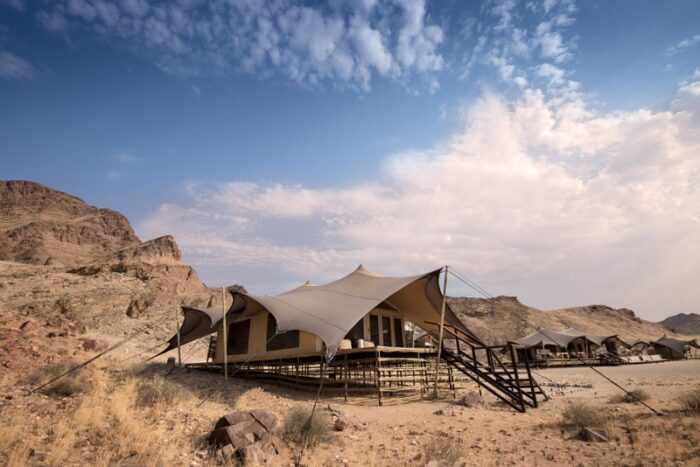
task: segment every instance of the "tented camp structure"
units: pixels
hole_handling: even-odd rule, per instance
[[[656,341],[655,341],[650,344],[654,349],[656,353],[669,360],[676,360],[686,358],[697,358],[700,346],[695,339],[686,341],[668,337],[665,335]]]
[[[225,312],[183,307],[185,317],[179,332],[180,346],[214,333],[210,348],[211,361],[191,366],[206,369],[226,368],[244,374],[298,386],[315,385],[323,378],[325,390],[339,389],[345,393],[376,391],[381,402],[383,397],[407,391],[425,390],[435,378],[454,390],[456,372],[470,377],[516,408],[524,410],[525,404],[536,405],[535,383],[530,374],[516,375],[517,367],[501,374],[479,362],[463,350],[467,347],[486,347],[456,316],[445,301],[439,283],[442,268],[423,274],[405,277],[385,277],[360,266],[342,279],[323,285],[306,284],[276,296],[263,296],[234,291],[232,303]],[[405,324],[409,322],[435,337],[438,336],[443,310],[446,337],[463,343],[456,351],[443,350],[443,366],[435,365],[437,348],[413,347],[412,339],[406,339]],[[164,352],[178,346],[177,335],[171,338]],[[522,387],[532,392],[524,396]]]
[[[629,348],[629,345],[616,335],[594,335],[572,328],[561,331],[556,331],[541,329],[512,343],[516,344],[517,358],[522,361],[526,359],[534,363],[594,363],[602,361],[606,363],[615,363],[623,348]]]

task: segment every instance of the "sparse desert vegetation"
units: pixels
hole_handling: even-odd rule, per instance
[[[622,393],[614,396],[611,398],[611,402],[616,403],[637,403],[646,401],[650,399],[650,395],[642,389],[637,388],[630,391],[626,393]]]
[[[685,393],[681,396],[681,400],[683,409],[696,414],[700,414],[700,387],[691,390]]]
[[[311,409],[299,406],[295,406],[288,413],[285,419],[284,429],[286,438],[295,443],[300,444],[304,442],[305,435],[307,446],[313,446],[327,438],[330,430],[331,424],[330,420],[327,414],[320,410],[316,410],[313,414]]]

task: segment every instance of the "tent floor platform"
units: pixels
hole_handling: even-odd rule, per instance
[[[422,396],[432,392],[435,381],[435,365],[436,353],[435,349],[379,346],[367,348],[340,349],[330,363],[326,363],[324,355],[320,353],[294,357],[265,360],[255,360],[236,362],[228,362],[228,374],[233,377],[249,378],[264,382],[269,382],[297,389],[315,391],[323,380],[322,394],[343,397],[373,395],[381,406],[387,397]],[[438,375],[438,389],[442,394],[446,392],[454,397],[468,379],[457,372],[451,367],[441,360]],[[187,368],[224,373],[224,363],[204,362],[187,364]]]

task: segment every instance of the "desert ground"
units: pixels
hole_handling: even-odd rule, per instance
[[[484,406],[468,408],[458,403],[460,395],[478,389],[467,382],[455,398],[444,392],[439,400],[390,399],[381,408],[374,397],[350,398],[323,397],[316,410],[330,424],[330,415],[339,413],[351,423],[344,431],[329,430],[316,445],[306,450],[302,463],[311,466],[354,465],[366,466],[423,465],[444,455],[443,465],[700,465],[700,414],[685,409],[683,395],[700,388],[700,360],[597,368],[628,389],[641,389],[649,395],[648,404],[664,415],[660,417],[639,404],[614,401],[622,392],[587,367],[538,370],[535,375],[552,399],[522,415],[484,395]],[[9,465],[168,465],[200,466],[223,464],[205,441],[218,417],[235,410],[263,409],[274,413],[283,421],[293,407],[311,408],[315,395],[235,377],[225,382],[220,374],[169,367],[162,362],[134,363],[121,355],[108,357],[81,371],[80,390],[69,396],[40,392],[28,396],[30,368],[16,375],[4,374],[0,379],[3,398],[0,404],[0,462]],[[607,443],[580,440],[576,430],[563,424],[563,412],[576,402],[583,402],[605,418]],[[270,465],[293,465],[300,446],[291,442],[286,453],[275,458]],[[72,356],[78,361],[89,354]]]

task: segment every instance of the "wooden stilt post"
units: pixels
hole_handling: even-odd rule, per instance
[[[222,297],[223,327],[223,346],[224,354],[223,358],[224,364],[224,379],[227,380],[228,376],[228,345],[227,332],[228,332],[226,320],[225,293],[225,288],[226,287],[222,286]]]
[[[178,357],[178,366],[182,366],[181,349],[181,336],[180,332],[179,313],[180,310],[179,307],[176,307],[176,317],[177,335]]]
[[[437,399],[438,395],[438,390],[439,366],[441,355],[441,351],[443,335],[444,322],[445,310],[446,306],[447,288],[448,266],[445,266],[444,270],[444,274],[443,297],[441,309],[441,317],[439,331],[439,337],[438,342],[435,369],[434,392],[434,399]]]

